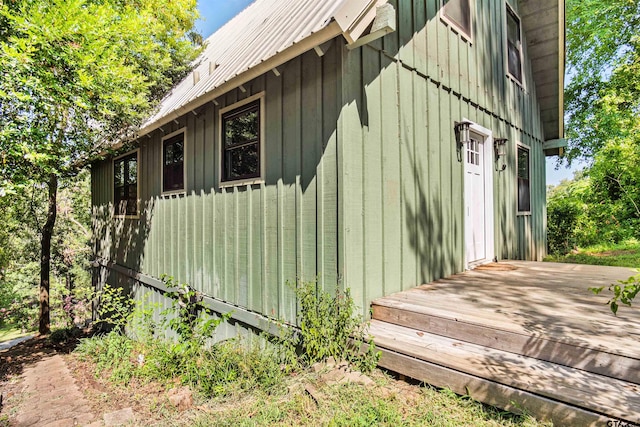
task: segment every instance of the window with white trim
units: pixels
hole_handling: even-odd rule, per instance
[[[114,171],[114,204],[116,215],[127,216],[134,216],[138,215],[138,150],[115,159],[113,163]]]
[[[518,146],[517,151],[517,184],[518,206],[518,212],[530,212],[530,162],[529,149],[523,146]]]
[[[508,73],[516,80],[522,84],[522,60],[521,25],[520,20],[512,9],[506,4],[507,28],[507,61]]]
[[[248,180],[261,177],[261,142],[262,138],[261,119],[261,104],[262,100],[260,98],[222,113],[221,118],[222,133],[221,144],[221,183]]]
[[[463,35],[470,39],[472,36],[472,6],[471,4],[472,0],[441,0],[441,15],[444,20],[455,28]]]
[[[162,158],[163,162],[162,169],[162,192],[168,192],[181,191],[185,189],[184,184],[185,145],[185,132],[182,130],[163,139],[163,153]]]

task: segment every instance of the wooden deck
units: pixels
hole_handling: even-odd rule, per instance
[[[468,394],[480,401],[515,411],[524,410],[541,419],[550,419],[557,425],[605,425],[610,420],[618,419],[630,423],[640,423],[640,307],[620,309],[617,317],[612,315],[606,303],[607,295],[594,296],[587,288],[604,286],[637,273],[631,269],[567,264],[508,261],[489,265],[377,300],[372,303],[373,318],[370,331],[383,354],[380,366],[439,387],[448,387],[460,394]]]

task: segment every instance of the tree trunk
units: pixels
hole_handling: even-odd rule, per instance
[[[40,275],[40,306],[39,329],[39,334],[48,334],[50,331],[50,308],[49,301],[50,279],[51,242],[55,224],[57,212],[57,201],[58,179],[57,175],[52,173],[49,178],[48,187],[48,210],[45,224],[42,229],[41,246]]]

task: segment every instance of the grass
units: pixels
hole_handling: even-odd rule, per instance
[[[16,326],[10,325],[2,325],[0,328],[0,342],[4,342],[25,336],[33,333],[28,331],[24,332],[19,328],[14,327]]]
[[[600,244],[578,249],[570,253],[562,255],[549,255],[543,260],[550,262],[573,263],[581,264],[598,265],[615,266],[635,268],[640,268],[640,242],[637,240],[631,240],[616,244]]]
[[[100,399],[99,404],[106,408],[118,407],[118,402],[126,401],[125,406],[133,406],[141,425],[182,426],[315,426],[436,426],[499,426],[546,427],[553,425],[540,422],[527,415],[517,415],[482,404],[466,396],[459,396],[449,390],[441,390],[428,386],[410,383],[392,378],[377,368],[368,375],[373,381],[368,384],[352,383],[338,384],[326,380],[325,371],[304,370],[282,377],[281,386],[267,389],[259,387],[230,394],[225,396],[207,397],[201,394],[196,394],[194,406],[181,413],[168,402],[163,385],[133,382],[124,388],[109,382],[105,377],[100,378],[100,391],[86,393]],[[131,396],[139,396],[134,403]]]
[[[218,409],[211,413],[198,416],[192,420],[194,426],[397,426],[460,426],[464,425],[483,426],[526,426],[531,427],[545,425],[528,416],[521,416],[497,410],[468,398],[458,396],[449,391],[442,391],[429,387],[406,384],[386,377],[381,371],[374,371],[375,385],[346,384],[336,385],[318,385],[314,392],[315,398],[302,386],[285,396],[250,395],[239,405],[216,402]]]

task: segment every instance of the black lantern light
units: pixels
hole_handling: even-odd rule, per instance
[[[471,122],[465,121],[460,122],[455,122],[454,127],[455,136],[456,142],[456,148],[458,157],[458,161],[462,162],[462,150],[465,144],[470,140],[470,136],[469,131]]]
[[[506,144],[508,140],[505,138],[494,138],[495,168],[496,171],[501,172],[506,169],[506,165],[504,161],[506,154]],[[500,160],[502,157],[502,164],[503,165],[499,166]]]

